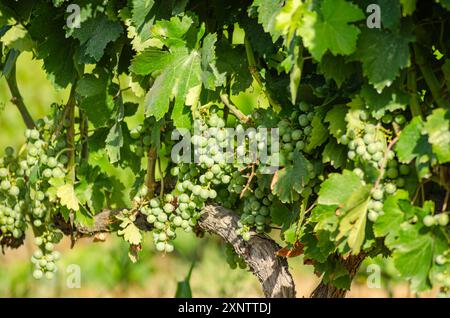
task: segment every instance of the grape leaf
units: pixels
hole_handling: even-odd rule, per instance
[[[366,103],[366,106],[370,112],[372,116],[376,119],[380,119],[388,112],[393,112],[396,110],[406,110],[409,100],[408,95],[398,89],[393,85],[384,89],[380,94],[372,86],[365,84],[361,89],[361,95]]]
[[[150,36],[150,29],[154,22],[154,18],[150,18],[149,15],[154,5],[154,0],[132,0],[132,21],[143,41],[147,40]]]
[[[323,144],[327,139],[329,135],[328,130],[323,123],[323,117],[320,113],[316,113],[311,123],[312,128],[310,136],[309,141],[306,146],[305,150],[306,152],[310,152],[314,149]]]
[[[370,185],[364,185],[359,177],[354,173],[344,169],[343,174],[330,174],[329,178],[322,184],[319,194],[318,203],[322,205],[329,205],[338,206],[338,211],[341,216],[339,222],[339,232],[336,240],[346,237],[348,246],[352,249],[353,254],[358,254],[364,241],[365,235],[367,209],[370,198]]]
[[[399,71],[407,66],[409,62],[409,43],[413,41],[415,37],[411,34],[411,30],[404,28],[395,33],[386,30],[370,29],[364,29],[359,38],[357,49],[353,57],[362,62],[364,74],[368,77],[369,83],[373,85],[378,92],[381,92],[385,87],[390,86],[399,74]]]
[[[433,152],[436,156],[440,164],[450,162],[450,111],[442,109],[435,109],[429,117],[428,115],[423,131],[428,134],[428,140],[432,147]]]
[[[396,242],[393,245],[394,251],[392,255],[395,267],[403,277],[411,280],[411,287],[414,292],[423,291],[429,287],[428,273],[432,264],[433,260],[434,240],[430,232],[421,233],[420,227],[409,224],[406,224],[400,228]]]
[[[346,208],[346,203],[350,198],[353,193],[358,191],[362,189],[363,185],[360,178],[354,173],[345,169],[342,174],[333,173],[329,175],[328,179],[322,183],[319,193],[318,203],[324,205],[334,205]]]
[[[13,25],[1,38],[2,43],[9,48],[15,49],[19,51],[32,51],[34,44],[27,30],[23,26],[19,25]]]
[[[399,190],[392,196],[390,196],[385,200],[383,210],[385,214],[380,214],[375,223],[373,227],[374,233],[376,237],[386,237],[386,245],[389,246],[396,238],[400,229],[400,225],[404,222],[404,212],[400,208],[398,204],[399,200],[406,200],[410,198],[407,192],[403,190]]]
[[[278,171],[278,179],[273,188],[273,193],[279,197],[280,201],[284,203],[289,202],[293,202],[294,198],[294,191],[301,193],[303,189],[307,184],[310,180],[308,170],[309,161],[300,153],[295,153],[293,163]]]
[[[61,204],[62,205],[66,207],[70,210],[78,211],[79,209],[79,202],[77,197],[76,196],[74,188],[72,184],[65,184],[57,189],[57,196],[60,200]]]
[[[325,146],[324,150],[322,154],[322,161],[323,163],[327,163],[329,162],[333,167],[337,169],[345,166],[345,164],[347,160],[347,151],[348,151],[347,147],[339,144],[333,139],[330,139],[326,146]]]
[[[86,74],[80,79],[76,88],[76,92],[80,98],[80,108],[84,110],[86,113],[90,122],[96,127],[100,127],[106,125],[112,114],[112,110],[114,109],[114,101],[113,94],[115,90],[115,86],[111,82],[109,76],[104,72],[102,71],[97,74]]]
[[[329,127],[328,129],[331,134],[339,141],[341,137],[346,133],[347,127],[347,123],[345,119],[348,109],[345,105],[334,105],[332,109],[326,114],[325,118],[325,122],[329,123]]]
[[[207,88],[212,89],[217,85],[221,85],[224,80],[223,75],[218,72],[215,66],[215,35],[205,36],[202,48],[189,50],[186,46],[194,47],[205,30],[201,28],[197,30],[195,37],[187,34],[193,23],[192,19],[184,17],[183,19],[173,18],[169,21],[159,21],[154,27],[155,33],[166,36],[170,34],[170,40],[164,40],[170,51],[149,48],[135,57],[130,68],[132,72],[141,75],[146,75],[157,71],[158,75],[153,85],[147,94],[145,100],[146,116],[153,116],[159,121],[169,110],[170,101],[174,100],[174,107],[172,113],[172,118],[177,128],[188,128],[191,124],[191,115],[186,106],[186,97],[191,101],[196,99],[191,95],[194,91],[198,96],[200,92],[197,86],[204,84]]]
[[[139,229],[131,220],[125,217],[116,217],[122,221],[123,222],[119,225],[121,229],[116,233],[120,236],[123,236],[124,240],[128,242],[129,244],[134,245],[138,245],[141,243],[142,239],[142,235]]]
[[[111,163],[115,163],[119,161],[120,159],[120,151],[123,145],[123,136],[122,131],[121,122],[116,122],[110,130],[106,139],[106,150],[111,161]]]
[[[309,50],[312,55],[316,60],[320,61],[325,53],[329,50],[334,56],[339,54],[346,55],[352,54],[355,51],[358,35],[360,31],[355,25],[349,25],[349,23],[358,21],[364,18],[364,14],[357,6],[350,2],[343,0],[324,0],[321,5],[321,15],[313,11],[306,12],[304,18],[303,24],[300,28],[299,32],[303,39],[304,44]]]
[[[339,227],[339,232],[336,238],[338,240],[344,237],[347,237],[347,243],[352,250],[353,254],[355,255],[359,254],[366,235],[366,229],[367,211],[370,200],[370,186],[366,185],[367,186],[361,186],[357,191],[353,192],[341,210],[340,210],[343,216],[340,220]]]
[[[115,41],[123,31],[121,24],[115,21],[110,21],[106,15],[97,15],[96,17],[88,19],[88,20],[82,23],[80,28],[74,30],[72,36],[80,41],[81,47],[81,62],[85,63],[94,62],[98,62],[101,58],[108,43]]]
[[[263,27],[265,32],[271,34],[273,42],[277,41],[281,34],[280,30],[276,26],[276,19],[281,10],[284,1],[278,0],[254,0],[253,6],[257,8],[258,14],[258,21]]]
[[[347,62],[343,56],[339,55],[335,56],[327,52],[322,58],[321,62],[318,66],[318,71],[325,76],[326,80],[334,80],[339,88],[345,80],[349,79],[357,70],[355,63],[351,62]]]
[[[396,151],[400,162],[409,163],[417,157],[424,155],[431,155],[431,145],[429,144],[426,136],[422,134],[423,122],[420,117],[416,117],[402,130],[399,140],[395,146]]]

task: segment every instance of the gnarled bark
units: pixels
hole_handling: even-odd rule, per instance
[[[204,211],[202,217],[198,222],[198,226],[203,230],[217,235],[233,246],[237,254],[243,258],[253,273],[259,280],[262,286],[263,291],[266,297],[277,298],[291,298],[296,297],[295,284],[291,275],[288,269],[288,264],[286,259],[277,256],[276,253],[280,248],[272,239],[255,233],[248,242],[244,241],[236,232],[238,228],[237,224],[239,217],[231,211],[221,207],[207,206]]]

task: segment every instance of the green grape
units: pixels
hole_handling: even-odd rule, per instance
[[[446,227],[449,222],[449,217],[448,213],[444,212],[439,214],[435,217],[437,217],[437,221],[439,225],[444,227],[445,225]]]
[[[45,275],[44,274],[41,270],[37,269],[33,271],[33,277],[38,280],[43,279],[41,278]]]
[[[435,225],[435,218],[433,216],[429,215],[428,215],[424,217],[423,222],[426,227],[430,227]]]

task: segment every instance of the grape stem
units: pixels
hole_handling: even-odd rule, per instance
[[[399,133],[389,144],[386,151],[384,156],[383,159],[380,171],[380,174],[377,179],[371,191],[373,192],[376,188],[377,189],[381,181],[384,176],[388,159],[388,155],[393,146],[398,142],[400,135]]]
[[[220,97],[223,103],[242,123],[247,123],[250,121],[250,117],[249,117],[244,114],[235,106],[231,103],[227,94],[221,94]]]
[[[252,180],[255,175],[255,166],[253,163],[251,166],[252,170],[248,180],[246,184],[246,185],[242,191],[240,195],[241,200],[242,199],[246,192],[249,188]]]
[[[17,82],[16,73],[16,66],[15,63],[6,79],[7,83],[12,96],[11,101],[18,109],[27,128],[30,129],[35,129],[35,124],[30,113],[29,112],[25,104],[22,96],[19,90]]]

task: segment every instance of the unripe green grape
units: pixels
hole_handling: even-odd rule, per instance
[[[205,200],[209,198],[209,191],[206,189],[202,189],[200,192],[200,194],[201,198]]]
[[[295,149],[298,151],[300,151],[304,149],[305,145],[304,141],[300,141],[302,140],[298,141],[297,142],[295,146]]]
[[[400,125],[403,125],[406,121],[406,119],[404,115],[400,114],[398,115],[396,115],[394,120],[395,120],[396,123]]]
[[[360,145],[360,147],[359,145],[356,149],[356,153],[361,156],[365,154],[366,153],[366,149],[365,146]]]
[[[407,165],[400,165],[399,170],[400,174],[403,175],[409,175],[410,171],[410,167]]]
[[[157,221],[154,223],[154,227],[159,230],[162,230],[165,226],[165,224],[161,222]]]
[[[383,199],[383,191],[381,189],[378,189],[374,190],[372,194],[372,198],[379,201]]]
[[[368,134],[364,135],[363,139],[366,145],[370,146],[370,145],[374,144],[375,138],[376,137],[372,134]]]
[[[447,226],[447,225],[449,222],[449,215],[445,212],[438,214],[437,216],[437,220],[439,225],[442,226]]]
[[[366,111],[362,110],[361,111],[359,115],[359,118],[363,121],[364,121],[368,120],[368,116],[369,117]]]
[[[48,242],[45,244],[45,249],[49,252],[51,252],[52,251],[54,247],[52,243]]]
[[[384,156],[382,152],[376,152],[376,153],[372,155],[372,160],[373,160],[377,162],[382,160]]]
[[[168,193],[169,194],[165,194],[164,199],[165,202],[172,202],[174,200],[174,196],[172,194]]]
[[[214,189],[210,189],[209,192],[209,198],[214,199],[217,197],[217,193]]]
[[[35,251],[34,250],[33,257],[37,260],[38,260],[42,258],[43,256],[43,252],[39,249]]]
[[[308,136],[311,134],[312,130],[312,126],[306,126],[303,131],[304,131],[304,134]]]
[[[372,222],[376,222],[377,218],[378,220],[379,215],[376,211],[372,210],[370,211],[369,211],[368,215],[368,219]]]
[[[12,147],[6,147],[4,151],[5,155],[5,156],[10,157],[12,157],[13,156],[15,151],[14,150]]]
[[[47,179],[50,179],[51,178],[53,174],[51,169],[46,168],[43,172],[43,176]]]
[[[379,146],[375,143],[372,143],[368,145],[367,150],[369,153],[373,155],[374,154],[379,150],[378,147]]]
[[[9,190],[11,186],[11,183],[7,180],[3,180],[0,184],[0,188],[5,191]]]
[[[15,228],[12,232],[13,237],[17,239],[21,238],[23,235],[23,234],[22,230],[21,230],[17,228]]]
[[[385,191],[389,194],[394,194],[396,191],[397,190],[395,185],[391,183],[387,183],[385,186]]]
[[[339,142],[344,145],[348,145],[349,143],[349,139],[347,135],[343,135],[339,138]]]
[[[146,219],[148,223],[153,224],[156,220],[157,219],[155,215],[148,215]]]
[[[163,213],[162,213],[157,216],[157,220],[162,223],[166,222],[168,219],[167,214]]]
[[[174,251],[174,247],[173,244],[167,243],[165,243],[165,247],[164,249],[166,253],[170,253]]]
[[[398,170],[395,168],[389,168],[386,172],[387,177],[391,179],[396,179],[398,176]]]
[[[304,133],[300,130],[294,130],[291,134],[291,138],[293,141],[297,141],[300,140],[303,134]]]
[[[307,115],[303,114],[299,116],[298,121],[300,125],[300,126],[304,127],[308,126],[309,122],[309,118],[308,120]]]
[[[42,225],[42,221],[38,219],[37,219],[33,221],[33,225],[36,227],[41,227]]]
[[[397,178],[395,181],[396,186],[399,188],[403,188],[405,186],[406,182],[404,178]]]
[[[364,174],[363,170],[359,168],[355,168],[353,171],[356,175],[362,179],[363,177],[364,179]]]
[[[52,255],[54,260],[56,261],[60,259],[61,255],[59,251],[53,251],[51,255]]]
[[[383,203],[380,201],[374,201],[373,205],[373,209],[378,212],[384,211],[383,210]]]
[[[45,267],[46,270],[52,272],[56,269],[54,268],[56,268],[54,263],[52,262],[48,262]]]
[[[350,150],[347,155],[350,160],[354,160],[356,157],[356,152],[352,150]]]
[[[435,260],[436,264],[440,265],[444,265],[447,261],[444,255],[440,255],[436,256]]]
[[[387,114],[383,116],[382,119],[381,119],[384,124],[388,124],[392,123],[393,119],[393,116],[391,114]]]
[[[309,112],[307,115],[308,120],[311,122],[313,119],[315,115],[315,113],[313,112]]]
[[[139,129],[136,128],[130,131],[130,137],[135,140],[139,139],[141,135],[141,133]]]
[[[9,191],[9,194],[14,197],[17,197],[20,193],[20,189],[16,186],[12,186]]]
[[[435,219],[432,215],[428,215],[424,217],[423,222],[426,227],[430,227],[434,225],[435,225]]]
[[[33,271],[33,278],[35,278],[37,280],[43,279],[42,278],[44,274],[41,270],[37,269]]]
[[[58,163],[56,158],[54,157],[49,157],[48,160],[47,164],[49,166],[47,167],[54,168],[56,167]]]
[[[302,112],[306,112],[309,111],[310,107],[306,102],[300,102],[299,107],[299,108]]]

